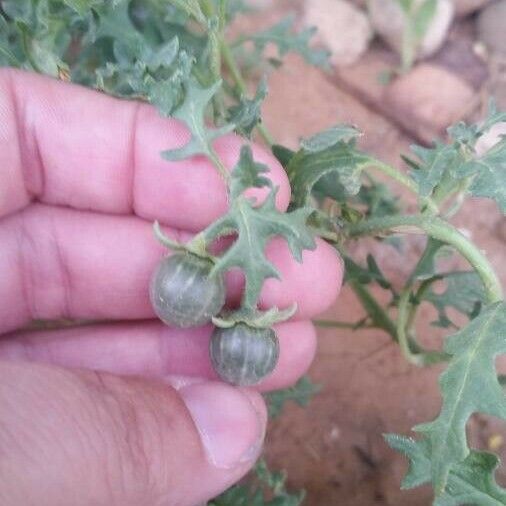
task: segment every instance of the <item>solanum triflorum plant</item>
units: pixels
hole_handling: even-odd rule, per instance
[[[266,71],[280,64],[284,54],[294,50],[311,63],[325,67],[328,54],[307,45],[313,31],[293,32],[289,18],[267,30],[229,41],[225,30],[237,11],[245,10],[244,2],[220,0],[0,0],[0,63],[30,69],[90,86],[110,94],[151,102],[163,116],[173,117],[186,124],[191,135],[185,146],[161,154],[170,161],[199,155],[208,157],[228,187],[229,211],[186,244],[174,242],[155,224],[155,236],[171,251],[154,273],[150,291],[155,312],[167,323],[187,327],[212,321],[215,327],[209,353],[217,373],[226,381],[243,385],[255,384],[271,372],[279,354],[273,324],[291,317],[296,307],[260,309],[257,300],[266,279],[280,275],[265,256],[265,245],[274,236],[285,238],[295,259],[301,260],[302,250],[313,248],[316,235],[331,243],[346,261],[346,280],[365,310],[366,317],[357,322],[317,322],[321,325],[355,328],[375,327],[391,335],[408,361],[420,367],[441,362],[448,364],[440,379],[443,407],[434,421],[415,426],[416,439],[387,434],[389,444],[409,457],[411,466],[402,486],[408,488],[431,482],[437,506],[468,504],[491,505],[506,504],[506,492],[494,480],[497,456],[469,448],[464,428],[472,413],[486,413],[506,420],[506,400],[494,364],[496,356],[506,353],[506,309],[499,280],[482,251],[449,222],[468,194],[492,199],[506,212],[506,138],[483,154],[477,154],[476,143],[493,125],[506,119],[491,103],[487,119],[475,126],[460,123],[448,130],[448,141],[428,148],[414,147],[411,155],[403,157],[409,173],[398,170],[357,149],[358,129],[347,125],[337,126],[302,141],[297,152],[276,144],[262,124],[260,106],[268,91],[264,79],[250,97],[243,74],[255,65]],[[427,235],[426,248],[400,290],[386,278],[371,254],[363,266],[348,254],[349,243],[367,235],[385,243],[414,233]],[[269,168],[255,161],[246,139],[257,132],[286,169],[293,189],[289,212],[281,213],[275,207],[276,189],[268,177]],[[260,465],[259,474],[274,487],[274,500],[266,503],[262,493],[240,486],[216,499],[213,504],[299,504],[303,496],[291,496],[284,490],[282,476],[275,479]],[[414,332],[418,309],[423,302],[433,304],[439,316],[434,324],[449,330],[442,350],[425,350]],[[246,138],[236,167],[229,173],[213,147],[213,140],[233,130]],[[232,268],[241,268],[246,281],[239,309],[226,310],[224,274]],[[418,211],[407,215],[387,187],[374,179],[379,171],[417,196]],[[468,262],[470,270],[446,272],[438,268],[438,255],[450,249]],[[388,305],[379,304],[369,289],[375,283],[392,293]],[[460,329],[448,314],[449,307],[461,313],[469,323]],[[305,380],[298,385],[303,402],[314,389]],[[267,45],[277,46],[278,58],[261,58]],[[262,188],[265,196],[260,201],[247,196],[250,188]],[[277,408],[286,398],[297,398],[297,389],[276,397]],[[442,279],[447,287],[443,293],[433,288]]]

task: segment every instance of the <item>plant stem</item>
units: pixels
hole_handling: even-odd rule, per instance
[[[483,253],[461,233],[450,224],[436,217],[429,218],[419,215],[411,215],[407,216],[398,216],[375,218],[347,227],[348,237],[357,237],[385,231],[412,233],[417,229],[422,230],[430,236],[454,247],[471,265],[479,275],[484,285],[488,302],[493,303],[503,299],[502,287],[492,267]]]
[[[382,329],[390,335],[394,341],[398,342],[397,330],[394,323],[384,309],[379,304],[364,285],[354,280],[349,281],[349,285],[359,299],[370,318],[374,327]]]
[[[210,150],[212,151],[208,154],[209,158],[215,166],[221,176],[227,185],[227,189],[229,187],[230,183],[230,174],[228,170],[227,170],[214,150]]]
[[[397,169],[388,164],[375,159],[371,159],[371,167],[374,168],[387,175],[408,189],[420,198],[421,202],[434,214],[438,214],[439,210],[437,204],[429,197],[419,197],[418,190],[416,183]]]
[[[359,328],[364,328],[364,324],[365,318],[354,323],[350,322],[343,322],[328,320],[313,320],[313,322],[317,327],[326,328],[338,328],[355,330]]]
[[[397,327],[397,333],[400,347],[403,354],[409,362],[415,365],[423,365],[423,358],[420,354],[412,352],[408,339],[408,324],[407,326],[410,304],[410,300],[411,290],[409,284],[401,293],[398,304]]]
[[[242,95],[246,95],[248,92],[246,83],[235,60],[234,56],[229,46],[223,38],[221,44],[221,51],[223,59],[237,88]],[[274,145],[274,140],[271,134],[263,124],[259,123],[256,127],[260,135],[266,143],[270,146]]]

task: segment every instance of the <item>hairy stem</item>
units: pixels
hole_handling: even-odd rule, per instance
[[[354,225],[350,225],[347,229],[349,237],[356,237],[389,231],[409,233],[416,233],[416,230],[421,230],[430,236],[455,248],[471,265],[480,277],[485,288],[488,302],[493,303],[503,299],[502,287],[492,267],[483,253],[461,233],[450,224],[437,217],[426,218],[420,215],[411,215],[409,216],[395,216],[370,219]]]
[[[358,321],[354,323],[350,322],[342,322],[330,320],[313,320],[313,322],[317,327],[326,328],[340,328],[345,329],[356,330],[360,328],[368,327],[370,326],[365,325],[366,318]]]
[[[397,327],[397,333],[400,347],[403,354],[408,361],[416,365],[421,365],[423,361],[421,357],[418,353],[413,353],[410,346],[408,338],[408,324],[407,326],[410,303],[410,297],[411,293],[410,286],[401,292],[398,304]]]

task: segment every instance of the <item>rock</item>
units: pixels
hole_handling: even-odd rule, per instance
[[[455,7],[455,13],[457,17],[464,17],[473,13],[484,7],[492,1],[490,0],[453,0]]]
[[[446,128],[463,118],[469,110],[473,102],[474,90],[462,79],[442,68],[429,64],[420,64],[407,74],[396,79],[386,88],[383,99],[384,107],[389,110],[399,124],[425,142],[430,143],[438,136],[444,135]]]
[[[477,24],[479,39],[485,43],[491,50],[506,54],[506,0],[502,0],[488,6],[480,13]]]
[[[494,125],[490,130],[480,137],[476,145],[475,149],[478,156],[480,156],[484,154],[502,139],[502,137],[506,136],[506,122],[502,122]]]
[[[399,4],[396,0],[369,0],[369,8],[371,24],[378,34],[396,51],[400,54],[402,50],[402,41],[406,23],[406,18]],[[454,6],[451,0],[437,0],[437,5],[436,12],[430,23],[426,33],[419,45],[417,53],[417,58],[427,57],[436,52],[441,46],[445,39],[454,14]],[[424,0],[415,0],[416,2],[420,3]]]
[[[349,65],[357,61],[366,50],[373,34],[368,18],[359,8],[343,0],[306,0],[304,8],[304,23],[308,26],[316,26],[318,30],[316,39],[331,51],[331,62],[335,65]]]

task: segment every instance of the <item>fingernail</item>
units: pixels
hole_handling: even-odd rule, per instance
[[[244,389],[240,389],[219,383],[213,383],[209,382],[184,386],[179,392],[189,411],[199,433],[209,462],[214,466],[220,468],[232,468],[238,465],[254,461],[260,453],[265,432],[266,416],[263,401],[258,393]]]
[[[169,375],[164,377],[162,381],[167,384],[168,384],[178,391],[187,386],[200,383],[203,383],[209,381],[204,378],[198,377],[194,377],[175,375]]]

